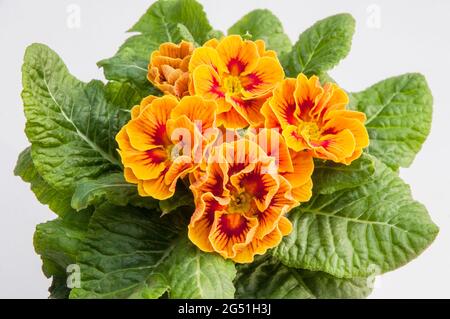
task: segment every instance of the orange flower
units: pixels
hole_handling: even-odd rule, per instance
[[[307,149],[315,157],[345,164],[349,164],[362,154],[362,149],[368,146],[369,142],[368,134],[364,124],[366,117],[364,113],[345,109],[349,101],[347,94],[335,84],[329,82],[322,87],[317,76],[313,76],[309,79],[301,73],[296,79],[289,78],[280,83],[274,91],[272,96],[263,106],[261,110],[265,118],[265,126],[271,128],[276,127],[280,128],[289,148],[297,152]]]
[[[264,129],[259,130],[258,134],[248,133],[248,138],[256,143],[265,151],[267,155],[275,158],[278,173],[288,181],[292,187],[292,195],[295,200],[299,202],[306,202],[312,197],[312,187],[313,185],[311,177],[314,170],[314,164],[312,156],[309,152],[302,151],[298,152],[288,148],[284,139],[279,133],[277,129]]]
[[[252,41],[244,40],[239,36],[234,35],[226,37],[219,41],[215,39],[207,42],[203,47],[195,49],[189,64],[189,70],[192,74],[192,81],[190,87],[190,95],[197,95],[216,100],[218,104],[218,125],[223,125],[227,128],[243,128],[249,125],[258,126],[263,123],[264,119],[260,112],[260,108],[278,82],[284,78],[284,72],[274,52],[265,50],[263,41]]]
[[[202,250],[208,252],[217,252],[225,258],[230,258],[236,262],[245,263],[252,262],[255,254],[264,254],[268,249],[277,246],[282,238],[291,232],[292,226],[285,214],[293,207],[297,205],[291,194],[291,187],[288,181],[277,173],[276,163],[273,157],[269,157],[257,144],[247,139],[243,139],[230,143],[225,143],[213,149],[211,155],[207,160],[206,171],[198,181],[190,187],[195,197],[196,209],[191,218],[188,235],[192,242]]]
[[[188,95],[189,77],[188,67],[190,58],[194,48],[193,44],[188,42],[183,41],[179,44],[169,43],[164,43],[160,45],[159,50],[155,51],[151,54],[150,63],[148,69],[148,80],[165,94],[173,95],[179,98]]]
[[[198,166],[205,148],[218,135],[215,126],[215,115],[217,107],[215,101],[206,101],[200,97],[183,97],[180,102],[173,96],[156,97],[150,96],[142,100],[141,105],[134,107],[131,112],[132,118],[121,130],[116,137],[125,172],[125,177],[128,182],[137,184],[140,196],[150,196],[162,200],[170,197],[174,194],[177,180],[184,177]]]

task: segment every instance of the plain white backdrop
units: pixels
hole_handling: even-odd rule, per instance
[[[356,18],[357,26],[351,53],[330,73],[344,89],[351,91],[360,90],[384,78],[409,72],[422,72],[426,77],[434,96],[433,130],[411,168],[401,170],[401,175],[411,186],[414,197],[426,205],[433,219],[440,227],[440,233],[431,247],[418,258],[402,268],[379,277],[371,298],[450,298],[450,172],[450,83],[449,79],[450,65],[450,2],[443,0],[425,1],[354,0],[350,1],[272,0],[201,0],[213,26],[224,31],[248,11],[258,8],[268,8],[282,20],[286,33],[295,42],[299,33],[318,20],[339,12],[349,12]],[[128,36],[125,32],[146,10],[155,1],[143,0],[112,1],[108,0],[39,0],[0,0],[0,225],[0,298],[46,298],[50,282],[41,272],[41,263],[33,248],[32,239],[35,225],[55,217],[47,207],[39,204],[27,185],[12,173],[18,153],[28,145],[23,129],[25,123],[20,96],[21,88],[21,64],[26,46],[34,42],[46,43],[62,57],[72,74],[85,81],[95,78],[104,79],[101,71],[95,66],[98,60],[112,56]]]

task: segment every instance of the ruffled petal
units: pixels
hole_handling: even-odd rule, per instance
[[[259,56],[257,47],[255,43],[251,41],[244,41],[240,36],[236,35],[226,36],[217,46],[216,49],[221,59],[225,64],[229,73],[234,76],[238,76],[239,75],[253,70],[257,64]]]
[[[258,60],[257,66],[254,69],[250,70],[241,76],[241,83],[244,90],[242,94],[246,97],[252,97],[265,95],[268,92],[273,89],[278,82],[282,81],[284,77],[284,73],[283,69],[280,64],[276,59],[269,57],[263,57]]]
[[[275,115],[281,127],[284,128],[289,125],[297,125],[300,121],[299,117],[300,113],[298,108],[294,97],[294,93],[296,86],[297,80],[289,78],[281,82],[277,86],[273,92],[273,97],[269,101],[270,106],[272,111]],[[266,118],[267,121],[267,115]]]
[[[220,59],[218,52],[214,48],[208,47],[202,47],[196,49],[192,55],[189,64],[189,71],[194,72],[197,67],[204,65],[210,66],[219,76],[226,72],[227,68],[224,62]]]

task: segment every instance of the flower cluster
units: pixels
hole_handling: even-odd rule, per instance
[[[195,49],[193,44],[184,41],[179,44],[165,43],[151,55],[147,79],[164,93],[163,97],[149,96],[131,110],[131,119],[116,136],[126,181],[137,184],[140,196],[149,196],[161,200],[169,198],[174,195],[179,179],[190,185],[196,207],[190,221],[188,234],[191,241],[203,251],[214,252],[240,263],[252,262],[255,255],[263,253],[279,244],[282,238],[291,232],[292,225],[286,216],[292,208],[312,197],[312,174],[314,170],[314,158],[348,164],[359,157],[369,142],[364,113],[347,110],[348,98],[345,92],[334,83],[321,84],[318,77],[300,74],[297,78],[286,78],[275,51],[266,50],[264,41],[243,40],[240,36],[235,35],[209,41]]]

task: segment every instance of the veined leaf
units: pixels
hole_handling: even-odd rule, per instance
[[[110,205],[101,205],[95,212],[91,220],[86,238],[77,260],[81,267],[81,288],[72,290],[71,298],[155,298],[161,296],[167,289],[170,297],[177,298],[232,298],[234,294],[234,288],[232,282],[235,275],[234,264],[215,254],[201,252],[187,239],[185,217],[178,214],[170,214],[161,218],[144,210],[130,207],[121,207]]]
[[[158,201],[155,200],[149,197],[143,197],[139,196],[136,185],[126,182],[122,173],[118,172],[102,176],[95,179],[87,179],[83,180],[78,183],[72,198],[71,203],[72,207],[77,210],[81,210],[86,208],[90,205],[98,205],[105,201],[120,206],[124,206],[131,204],[135,206],[153,209],[158,208]]]
[[[67,287],[68,268],[67,267],[76,263],[76,256],[80,247],[81,242],[86,233],[91,213],[88,209],[81,212],[73,212],[49,222],[44,223],[37,226],[34,236],[34,245],[36,252],[40,255],[43,262],[43,272],[48,278],[53,277],[53,283],[49,290],[51,294],[50,298],[67,298],[71,289]]]
[[[138,34],[131,37],[122,45],[114,57],[98,62],[98,66],[103,68],[107,79],[130,83],[141,90],[146,95],[157,92],[147,79],[148,66],[151,53],[158,48],[161,43],[168,42],[178,43],[182,40],[193,42],[202,45],[209,37],[209,32],[212,30],[202,6],[196,0],[159,0],[153,4],[134,26],[128,32],[137,32]]]
[[[314,171],[312,178],[314,187],[313,194],[330,194],[343,189],[356,187],[356,186],[368,183],[375,170],[374,162],[371,156],[363,154],[360,158],[352,162],[352,164],[347,166],[343,164],[335,163],[331,161],[315,160]]]
[[[425,140],[430,132],[432,117],[432,107],[433,99],[425,78],[420,74],[413,73],[390,78],[376,84],[361,92],[351,94],[351,108],[366,113],[367,117],[366,125],[370,138],[369,153],[374,155],[394,169],[410,166]]]
[[[267,49],[275,50],[278,54],[287,53],[293,48],[290,40],[284,32],[282,24],[278,18],[273,13],[266,9],[257,9],[247,14],[243,17],[231,27],[230,27],[227,34],[251,35],[251,39],[254,40],[260,39],[265,41]]]
[[[283,59],[287,76],[296,77],[299,73],[303,73],[309,76],[314,74],[318,75],[329,70],[338,64],[340,60],[346,57],[350,50],[352,38],[355,27],[355,22],[353,18],[350,14],[338,14],[319,21],[302,33],[294,46],[290,55]]]
[[[69,74],[67,68],[57,54],[43,44],[34,44],[27,48],[22,70],[23,74],[23,90],[22,95],[27,122],[26,127],[26,133],[31,145],[31,155],[37,170],[44,180],[57,190],[69,191],[73,190],[75,183],[85,177],[94,177],[115,169],[121,169],[116,149],[115,135],[124,122],[121,110],[106,99],[104,85],[99,81],[92,81],[86,84]]]
[[[328,299],[365,298],[370,294],[373,283],[366,278],[357,278],[349,279],[337,278],[323,272],[316,272],[288,267],[268,255],[256,258],[253,263],[241,265],[237,266],[238,272],[235,282],[237,298],[278,299]]]
[[[70,204],[72,194],[62,191],[58,191],[52,187],[40,176],[35,167],[31,157],[31,150],[29,146],[20,154],[14,171],[14,174],[21,177],[24,182],[30,183],[31,189],[41,204],[48,205],[51,210],[60,216],[64,216],[70,213],[74,212]]]
[[[357,277],[365,277],[393,270],[405,264],[415,258],[431,244],[438,232],[438,228],[431,220],[425,207],[412,199],[409,187],[394,172],[375,158],[375,172],[369,183],[323,195],[318,191],[309,202],[290,212],[289,217],[293,224],[293,232],[283,240],[274,251],[274,256],[287,266],[317,271],[323,271],[338,277],[352,278]],[[340,174],[347,174],[344,170]]]

